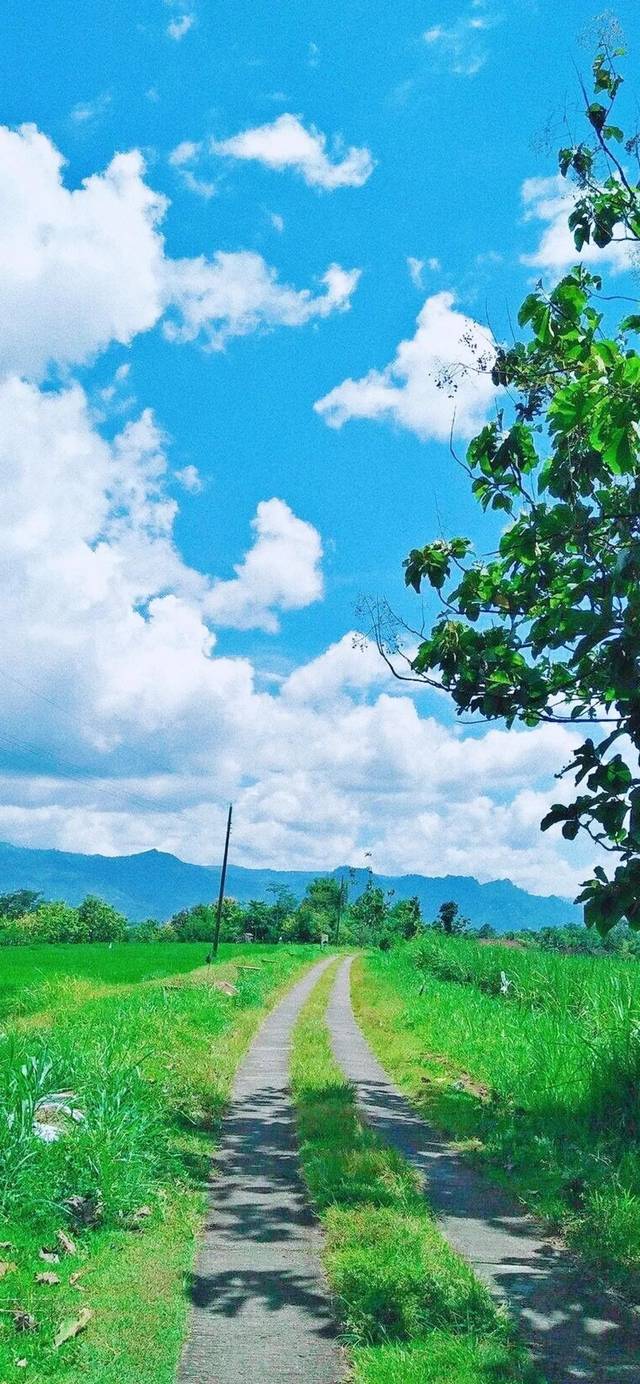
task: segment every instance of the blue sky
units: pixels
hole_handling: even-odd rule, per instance
[[[564,119],[579,124],[578,68],[587,71],[592,43],[583,35],[602,7],[584,0],[371,4],[274,6],[261,0],[223,12],[209,1],[40,5],[36,17],[8,0],[1,53],[3,108],[0,303],[13,324],[0,361],[5,399],[5,484],[24,473],[12,515],[7,563],[12,615],[5,654],[3,775],[0,833],[25,843],[122,852],[156,845],[193,859],[212,860],[226,795],[238,801],[237,855],[245,863],[332,866],[372,848],[378,868],[509,876],[537,892],[571,892],[588,858],[538,835],[537,822],[553,789],[553,770],[570,746],[565,733],[460,732],[444,698],[390,687],[372,654],[350,649],[360,595],[385,596],[411,619],[418,603],[403,594],[401,561],[412,544],[454,529],[489,547],[496,531],[476,509],[445,442],[452,404],[434,382],[438,361],[458,352],[466,315],[480,347],[505,336],[531,277],[556,275],[571,259],[554,172]],[[460,385],[455,428],[461,445],[493,407],[490,390]],[[638,52],[638,9],[628,2],[616,7],[632,54]]]

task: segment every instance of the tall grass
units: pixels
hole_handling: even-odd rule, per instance
[[[354,997],[359,1016],[379,1056],[433,1121],[468,1143],[473,1155],[492,1166],[528,1203],[559,1229],[612,1281],[640,1300],[640,970],[633,964],[606,958],[562,957],[430,935],[387,956],[371,955],[355,973]]]
[[[154,965],[164,970],[162,978],[151,979],[142,960],[126,972],[131,944],[94,949],[76,979],[58,965],[57,946],[37,948],[38,975],[11,996],[0,1039],[0,1240],[8,1245],[0,1254],[12,1267],[0,1275],[0,1380],[87,1380],[92,1384],[171,1384],[188,1306],[183,1286],[201,1213],[211,1147],[238,1060],[273,995],[318,954],[311,947],[225,948],[221,966],[172,975],[169,966],[186,960],[184,947],[154,948]],[[95,1313],[86,1333],[57,1352],[52,1345],[57,1327],[86,1304]],[[62,1118],[62,1137],[47,1143],[40,1137],[33,1119],[55,1108],[53,1097],[79,1114]],[[51,1267],[40,1258],[41,1249],[56,1253],[61,1229],[71,1238],[76,1251],[53,1265],[60,1284],[38,1283],[36,1274]],[[17,1306],[35,1319],[36,1329],[18,1334],[12,1313]],[[225,977],[234,984],[226,994],[210,982]],[[70,1275],[81,1268],[92,1271],[75,1286]],[[203,961],[201,945],[191,950],[191,961]],[[28,1376],[15,1365],[18,1358],[27,1359]]]

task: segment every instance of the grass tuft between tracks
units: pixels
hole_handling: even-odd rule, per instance
[[[414,1173],[405,1160],[371,1133],[358,1117],[353,1090],[334,1061],[324,1017],[335,968],[331,967],[315,988],[303,1010],[293,1035],[292,1084],[296,1107],[303,1172],[311,1199],[325,1231],[325,1267],[342,1325],[356,1384],[519,1384],[532,1384],[541,1380],[515,1342],[511,1328],[470,1268],[450,1249],[436,1228]]]

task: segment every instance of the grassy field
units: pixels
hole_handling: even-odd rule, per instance
[[[640,1299],[640,967],[635,963],[602,958],[563,957],[537,951],[523,951],[432,934],[387,954],[373,953],[355,963],[354,1006],[364,1030],[386,1068],[431,1121],[450,1133],[568,1239],[608,1281],[620,1287],[637,1303]]]
[[[332,1058],[324,1014],[333,976],[331,967],[306,1004],[294,1034],[292,1074],[305,1179],[325,1232],[325,1267],[337,1302],[356,1384],[520,1384],[539,1379],[515,1345],[505,1318],[496,1310],[483,1286],[440,1237],[410,1166],[362,1125],[356,1113],[353,1092]]]
[[[224,946],[217,967],[203,967],[203,945],[112,945],[4,949],[0,959],[0,1379],[117,1384],[171,1384],[188,1311],[184,1285],[204,1204],[203,1184],[217,1127],[237,1063],[272,999],[317,955],[317,948]],[[67,1101],[83,1118],[64,1120],[64,1136],[49,1144],[34,1134],[34,1115],[44,1118],[41,1102],[58,1092],[72,1092]],[[56,1347],[56,1337],[65,1322],[72,1331],[85,1320],[87,1327]]]

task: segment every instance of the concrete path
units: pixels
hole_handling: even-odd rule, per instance
[[[567,1253],[545,1242],[541,1226],[523,1212],[521,1207],[468,1166],[454,1149],[416,1114],[396,1089],[372,1053],[354,1018],[350,996],[350,964],[348,960],[339,970],[327,1015],[336,1060],[355,1086],[361,1112],[373,1130],[402,1153],[424,1178],[425,1189],[444,1236],[470,1263],[495,1297],[506,1303],[548,1384],[563,1384],[580,1380],[595,1384],[640,1384],[640,1326],[632,1313],[617,1305]]]
[[[209,1208],[191,1287],[193,1308],[190,1332],[177,1377],[181,1384],[255,1384],[259,1381],[335,1384],[342,1376],[342,1357],[337,1341],[328,1290],[320,1267],[320,1234],[308,1209],[299,1177],[292,1106],[288,1089],[289,1048],[292,1029],[300,1008],[330,960],[315,966],[285,997],[265,1021],[238,1072],[211,1181]]]

